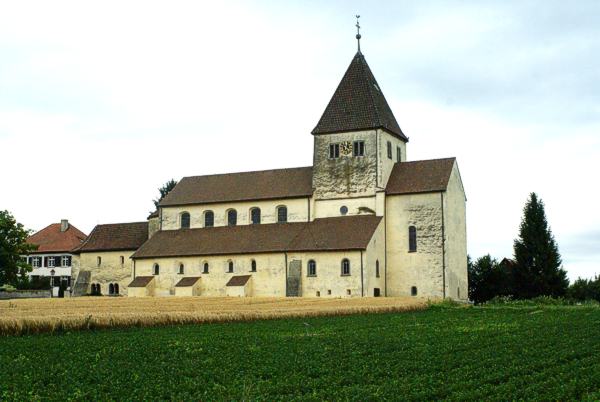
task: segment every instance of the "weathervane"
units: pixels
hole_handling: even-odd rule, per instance
[[[358,51],[360,54],[360,41],[361,37],[360,32],[360,26],[359,21],[360,15],[356,15],[356,24],[357,32],[356,37],[358,45]]]

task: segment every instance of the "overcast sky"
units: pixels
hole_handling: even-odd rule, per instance
[[[7,209],[28,228],[38,230],[65,217],[87,234],[96,224],[145,220],[160,185],[169,179],[195,175],[311,165],[312,161],[312,131],[356,51],[354,14],[361,14],[362,50],[404,132],[409,136],[408,160],[457,156],[467,195],[468,251],[473,258],[489,253],[498,258],[510,255],[528,193],[535,191],[541,197],[571,280],[600,273],[600,1],[525,1],[255,2],[49,1],[31,2],[18,0],[0,2],[0,209]]]

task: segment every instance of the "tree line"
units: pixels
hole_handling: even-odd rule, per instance
[[[496,297],[508,297],[516,299],[529,299],[541,296],[564,297],[576,300],[595,300],[600,301],[600,279],[597,275],[593,280],[579,279],[569,286],[566,272],[562,266],[562,262],[557,243],[549,227],[545,212],[545,207],[543,202],[535,193],[531,193],[525,205],[517,239],[514,242],[514,258],[499,261],[488,254],[473,261],[468,258],[469,299],[477,304],[483,303]]]

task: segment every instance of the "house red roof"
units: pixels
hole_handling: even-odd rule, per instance
[[[38,249],[31,254],[40,253],[50,253],[68,252],[74,248],[79,246],[86,240],[87,235],[82,232],[70,223],[65,231],[61,231],[61,223],[53,223],[32,235],[27,239],[27,243],[38,245]]]

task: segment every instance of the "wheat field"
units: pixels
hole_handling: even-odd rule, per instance
[[[17,335],[48,332],[119,327],[136,327],[166,325],[256,320],[280,318],[309,317],[328,315],[339,315],[409,311],[427,308],[427,300],[413,297],[328,299],[324,298],[249,298],[203,297],[112,298],[106,297],[85,297],[69,299],[21,299],[0,301],[0,335]]]

